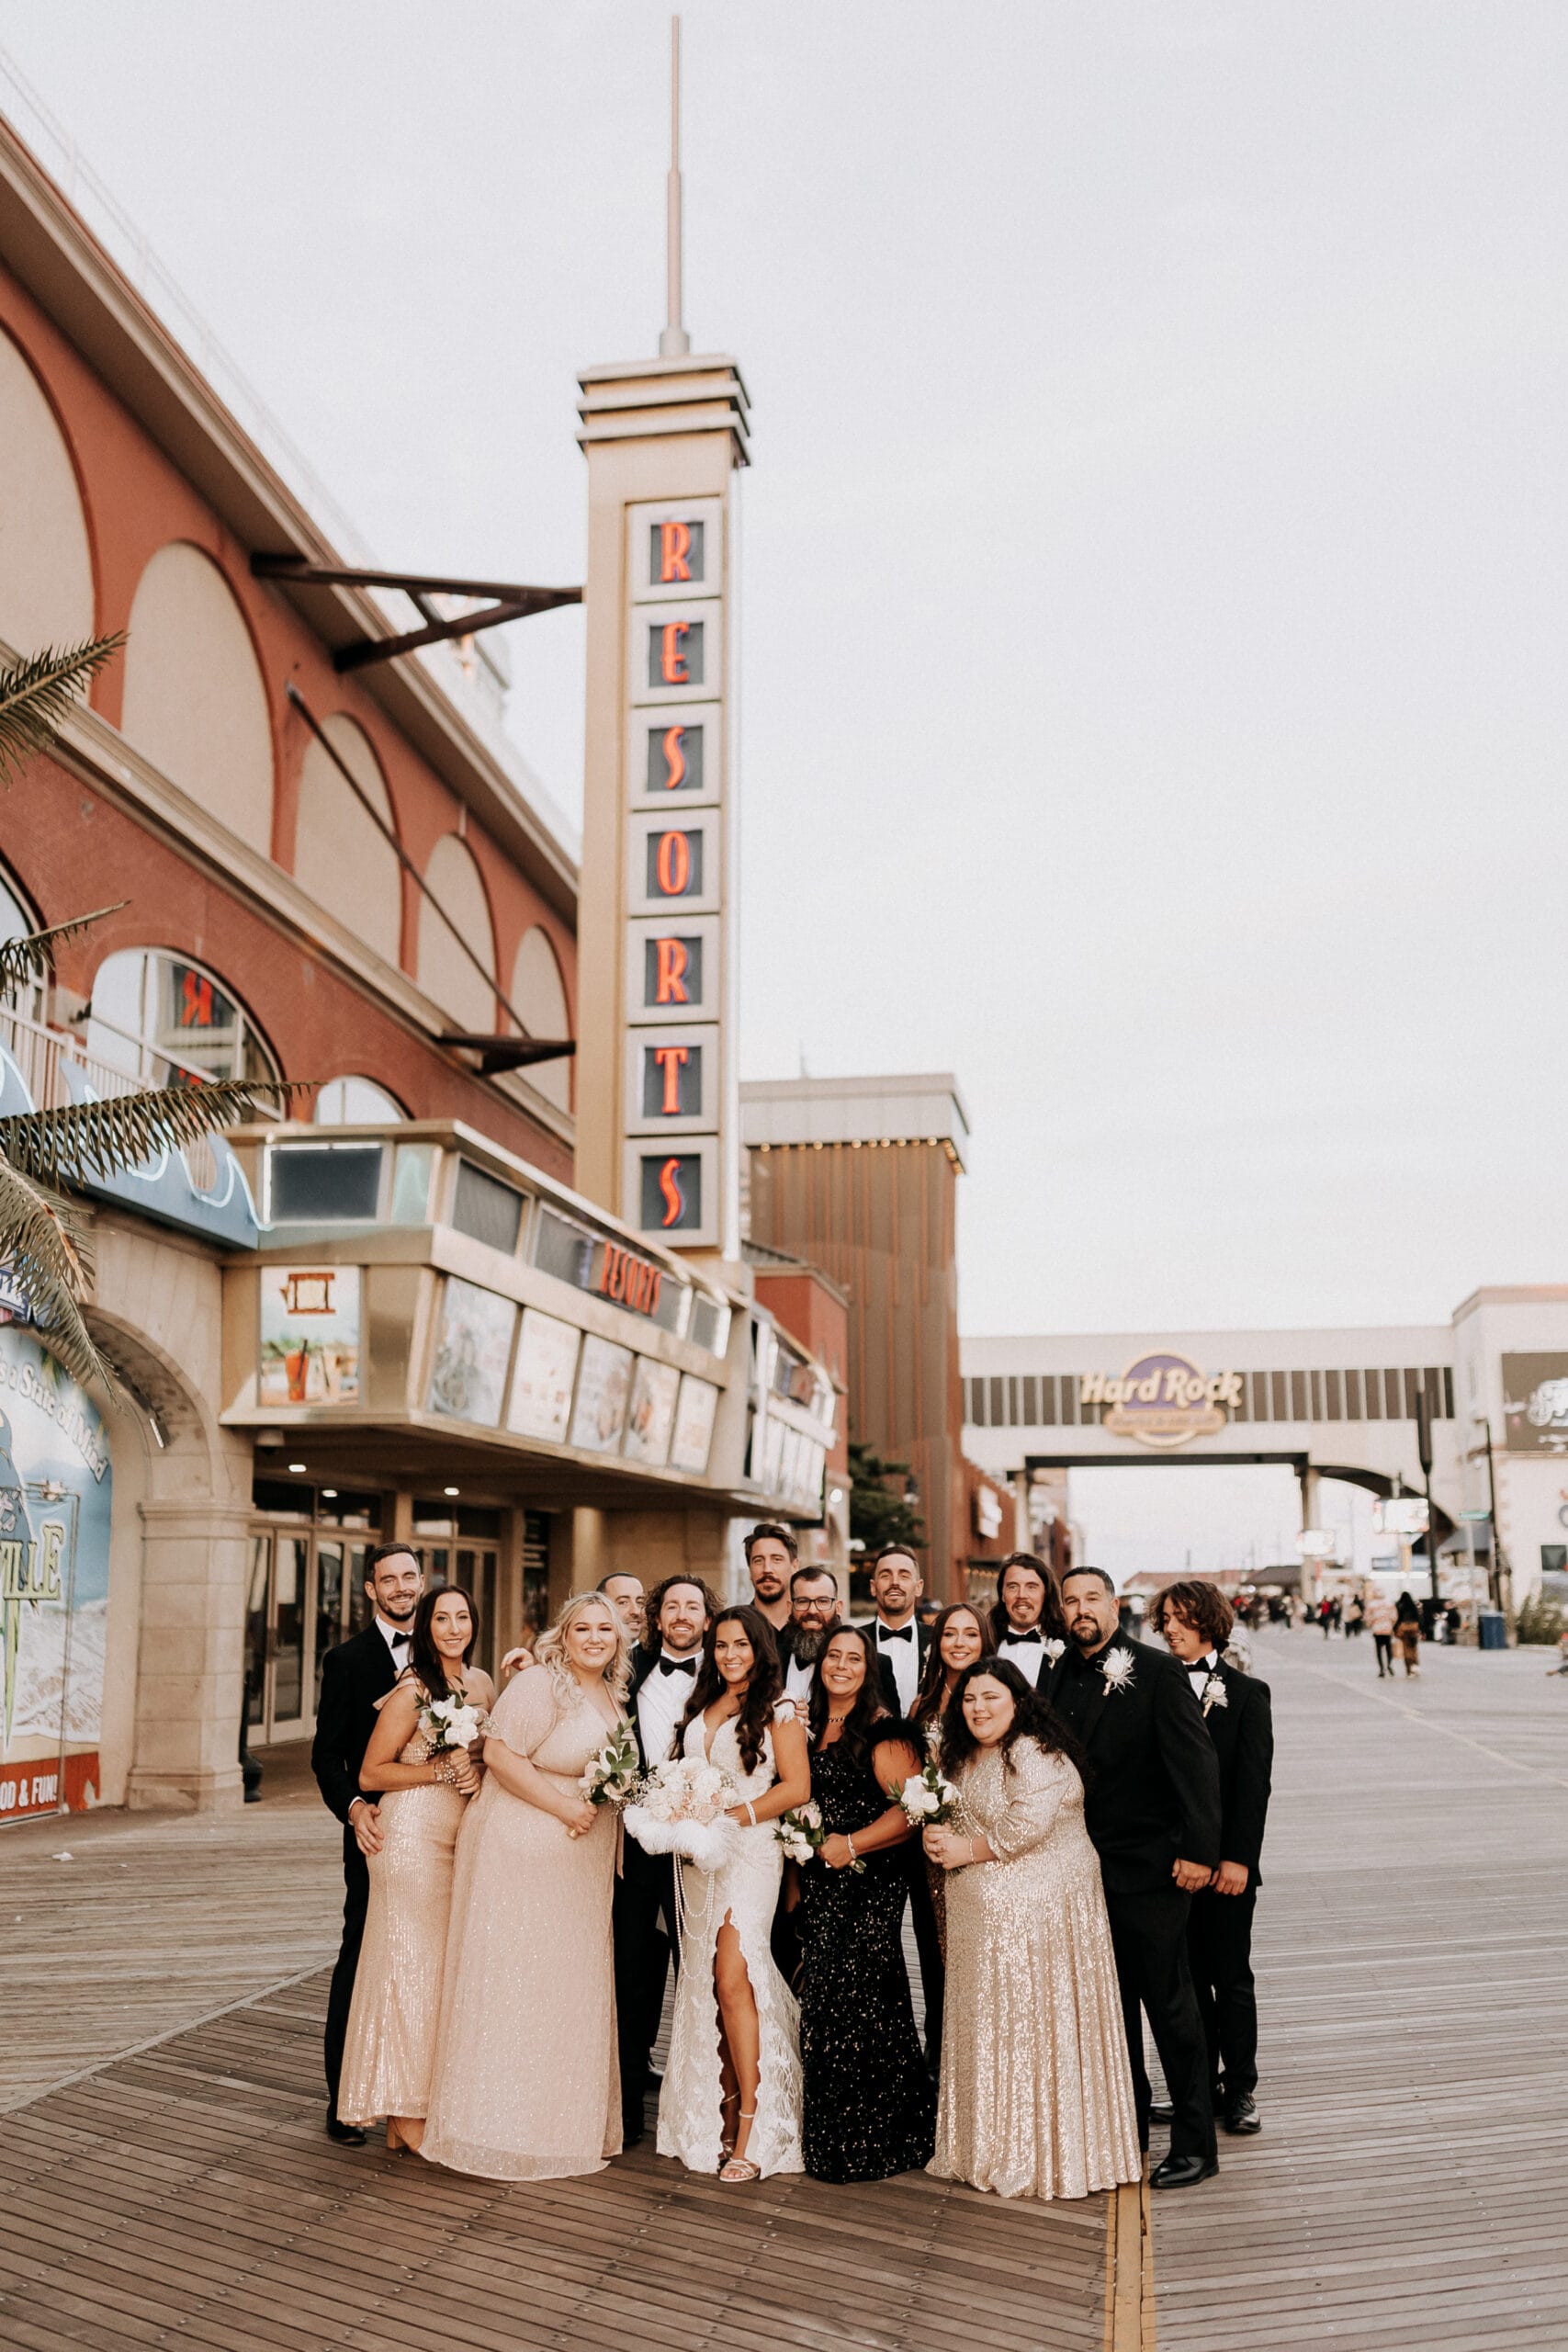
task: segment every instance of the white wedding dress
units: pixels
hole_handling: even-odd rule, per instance
[[[773,1959],[770,1941],[784,1862],[772,1821],[740,1829],[735,1857],[710,1874],[688,1860],[681,1862],[683,1918],[672,2030],[658,2114],[657,2149],[695,2172],[716,2173],[722,2161],[720,2019],[714,1980],[717,1934],[728,1918],[738,1932],[757,2007],[760,2029],[760,2075],[755,2113],[745,2152],[765,2176],[803,2171],[801,2139],[802,2074],[799,2056],[798,2006]],[[732,1775],[739,1801],[757,1802],[777,1780],[771,1731],[765,1732],[756,1770],[742,1770],[735,1719],[724,1720],[705,1751],[705,1726],[700,1715],[686,1727],[684,1755],[712,1762]]]

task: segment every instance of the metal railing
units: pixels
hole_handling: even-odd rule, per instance
[[[0,1044],[14,1060],[35,1107],[42,1111],[66,1107],[74,1100],[62,1073],[68,1063],[102,1100],[172,1085],[198,1086],[209,1076],[142,1042],[126,1040],[142,1061],[152,1065],[150,1076],[140,1078],[88,1054],[75,1037],[0,1001]],[[218,1181],[219,1164],[210,1138],[204,1136],[182,1148],[181,1155],[191,1182],[197,1191],[211,1190]]]

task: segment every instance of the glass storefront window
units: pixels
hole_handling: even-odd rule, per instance
[[[431,1180],[434,1160],[434,1148],[427,1144],[399,1144],[396,1152],[389,1223],[400,1226],[417,1227],[429,1223],[429,1199]]]
[[[260,1533],[252,1539],[245,1632],[246,1690],[246,1724],[257,1727],[265,1722],[266,1701],[265,1690],[270,1576],[271,1536]]]
[[[95,977],[86,1037],[86,1052],[93,1058],[145,1085],[187,1084],[207,1078],[266,1078],[278,1076],[276,1062],[248,1016],[216,976],[188,959],[150,951],[125,949],[107,956]],[[279,1117],[280,1105],[258,1104],[261,1116]]]
[[[298,1722],[303,1714],[305,1646],[307,1632],[306,1602],[308,1580],[309,1544],[306,1538],[280,1534],[276,1540],[274,1623],[274,1682],[272,1717],[275,1724]]]

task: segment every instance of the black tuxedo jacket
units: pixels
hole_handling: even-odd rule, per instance
[[[884,1700],[892,1713],[902,1720],[906,1713],[898,1694],[897,1686],[887,1659],[879,1651],[878,1657]],[[931,1637],[930,1628],[916,1618],[912,1621],[913,1641],[917,1662],[916,1694],[930,1646]],[[858,1621],[871,1635],[874,1645],[879,1620]],[[919,1839],[913,1843],[919,1849]]]
[[[351,1805],[362,1793],[357,1778],[377,1718],[376,1702],[392,1689],[400,1675],[384,1637],[373,1621],[363,1632],[325,1653],[311,1756],[312,1769],[325,1803],[345,1825]]]
[[[1270,1792],[1273,1743],[1269,1686],[1222,1662],[1215,1668],[1225,1690],[1225,1704],[1209,1706],[1203,1719],[1219,1762],[1222,1812],[1220,1859],[1246,1865],[1256,1884]]]
[[[1048,1703],[1077,1725],[1089,1755],[1086,1825],[1100,1859],[1103,1883],[1109,1894],[1144,1893],[1171,1883],[1172,1864],[1179,1858],[1213,1869],[1221,1859],[1221,1800],[1219,1762],[1184,1667],[1170,1655],[1117,1634],[1087,1668],[1088,1698],[1080,1718],[1063,1704],[1069,1680],[1080,1671],[1071,1648],[1039,1686]],[[1100,1670],[1106,1657],[1120,1649],[1134,1660],[1130,1682],[1112,1690]]]

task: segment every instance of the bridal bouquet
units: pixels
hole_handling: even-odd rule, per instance
[[[638,1762],[636,1736],[631,1724],[624,1719],[618,1723],[607,1741],[591,1759],[580,1781],[581,1791],[590,1804],[621,1804],[631,1796],[637,1785]]]
[[[943,1776],[934,1756],[928,1760],[921,1772],[904,1781],[901,1787],[890,1792],[911,1821],[918,1826],[945,1824],[950,1819],[958,1792],[953,1783]]]
[[[637,1784],[623,1816],[627,1832],[650,1854],[677,1853],[710,1873],[730,1858],[739,1841],[739,1826],[725,1817],[727,1808],[737,1802],[735,1785],[728,1773],[698,1758],[681,1758],[659,1765]]]
[[[470,1747],[484,1733],[488,1721],[482,1711],[457,1693],[443,1699],[423,1699],[418,1710],[417,1725],[433,1757]]]
[[[819,1807],[814,1800],[783,1815],[774,1825],[774,1836],[787,1860],[800,1865],[809,1862],[825,1840],[826,1834]]]

